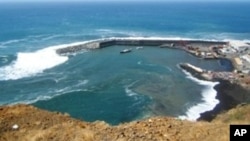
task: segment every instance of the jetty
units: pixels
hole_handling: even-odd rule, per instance
[[[235,83],[238,79],[239,77],[237,73],[231,72],[217,72],[203,69],[196,66],[192,65],[188,63],[180,63],[179,66],[181,68],[197,78],[204,80],[211,81],[217,81],[224,80],[232,82],[230,83]]]
[[[209,53],[208,49],[211,47],[220,47],[224,46],[228,44],[228,42],[222,41],[216,41],[196,40],[176,40],[162,39],[142,38],[136,39],[138,38],[109,38],[107,39],[101,39],[84,43],[72,46],[70,46],[63,48],[57,49],[56,52],[61,55],[65,54],[78,52],[84,49],[98,49],[116,45],[117,46],[152,46],[164,48],[167,47],[167,48],[182,49],[187,51],[192,54],[202,57],[207,58],[205,57],[216,58],[216,57],[213,53]]]

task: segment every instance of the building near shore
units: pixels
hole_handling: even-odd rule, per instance
[[[241,66],[243,65],[242,61],[239,57],[235,57],[237,58],[234,58],[234,60],[236,64],[236,65]]]
[[[242,52],[246,51],[250,49],[250,45],[242,41],[231,41],[230,44],[230,46],[236,50],[238,52]]]
[[[220,49],[219,48],[218,53],[221,54],[225,55],[229,54],[233,54],[237,53],[237,50],[235,48],[229,47],[225,47]]]

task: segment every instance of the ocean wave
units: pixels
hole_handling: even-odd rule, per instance
[[[125,30],[127,31],[122,30],[108,29],[105,28],[101,29],[97,29],[94,31],[98,32],[98,36],[99,34],[103,34],[107,36],[107,35],[110,36],[118,35],[119,36],[129,36],[127,37],[131,36],[134,37],[138,36],[142,36],[143,34],[144,33],[133,31],[129,31]]]
[[[23,38],[25,39],[15,39],[2,42],[0,42],[0,46],[4,46],[15,43],[21,42],[26,40],[28,39]]]
[[[17,54],[17,59],[10,64],[11,65],[4,66],[0,68],[0,80],[14,80],[22,78],[27,77],[33,76],[39,73],[42,73],[44,70],[52,68],[67,61],[69,57],[63,56],[61,56],[56,53],[56,49],[63,48],[70,46],[72,46],[82,44],[86,42],[75,42],[77,43],[68,44],[64,44],[55,46],[51,46],[34,52],[30,52],[26,53],[21,52]]]
[[[21,52],[17,54],[17,59],[9,65],[0,68],[0,80],[14,80],[18,79],[35,75],[35,74],[43,72],[45,70],[53,67],[63,63],[67,61],[68,59],[68,57],[58,55],[55,50],[55,47],[49,47],[35,52],[23,53]]]
[[[95,33],[96,32],[99,34],[104,34],[109,36],[116,35],[122,35],[130,37],[145,37],[162,38],[167,39],[165,38],[172,39],[189,39],[214,41],[218,41],[230,39],[237,40],[241,40],[248,39],[250,35],[249,33],[241,33],[223,32],[201,32],[193,31],[184,33],[174,32],[164,33],[160,32],[148,31],[138,31],[115,29],[105,28],[101,28],[99,29],[95,29]]]
[[[88,80],[80,80],[79,79],[78,84],[75,85],[75,87],[79,87],[85,85],[90,81]]]
[[[18,43],[32,40],[36,39],[39,40],[43,37],[49,36],[47,35],[31,35],[26,37],[18,39],[13,39],[5,41],[0,42],[0,46],[6,46],[11,44],[15,44]]]
[[[67,37],[77,37],[86,36],[86,34],[56,34],[52,35],[49,35],[45,36],[42,38],[40,39],[43,41],[52,40],[53,39]]]
[[[138,81],[136,81],[130,84],[125,86],[125,91],[128,96],[134,96],[138,95],[138,94],[134,92],[129,88],[135,85]]]
[[[203,86],[205,87],[202,91],[201,93],[202,97],[202,103],[199,103],[193,106],[188,109],[185,115],[182,115],[178,117],[181,119],[185,119],[193,121],[197,120],[200,116],[200,114],[211,110],[215,108],[215,107],[219,102],[218,98],[217,100],[216,98],[217,92],[214,88],[215,86],[219,84],[219,82],[212,82],[208,81],[200,80],[194,77],[189,73],[187,71],[183,70],[183,71],[187,76],[188,79],[190,79],[198,84]]]
[[[3,63],[7,63],[8,61],[8,56],[4,55],[0,55],[0,62]]]
[[[1,64],[2,63],[7,63],[8,61],[8,59],[6,58],[2,58],[0,57]]]
[[[153,67],[158,67],[158,65],[156,64],[145,63],[141,61],[138,61],[137,64],[140,65],[148,66]]]
[[[16,45],[23,43],[32,42],[36,41],[36,42],[40,41],[39,42],[44,38],[48,37],[50,35],[31,35],[23,38],[17,39],[13,39],[5,41],[1,41],[0,44],[0,48],[5,48],[9,46],[12,46],[13,44]]]
[[[172,72],[173,71],[171,67],[166,66],[165,68],[169,71]]]
[[[11,105],[22,104],[31,104],[35,103],[39,101],[43,101],[47,100],[52,99],[52,96],[42,95],[40,95],[34,99],[28,100],[19,101],[17,102],[11,103]]]
[[[20,98],[17,98],[13,100],[15,101],[10,101],[6,103],[0,103],[0,105],[6,104],[10,103],[10,105],[21,104],[31,104],[35,103],[39,101],[43,101],[52,99],[58,96],[59,96],[70,93],[84,91],[90,91],[87,89],[77,88],[84,85],[85,85],[90,81],[88,80],[80,80],[82,81],[77,81],[79,82],[75,85],[69,86],[59,89],[53,90],[49,90],[51,91],[46,92],[46,95],[41,94],[40,92],[38,93],[33,93],[30,97],[22,98],[20,101]],[[37,96],[34,96],[35,95]]]
[[[1,41],[0,43],[0,47],[2,47],[3,48],[8,46],[8,45],[21,43],[22,42],[32,42],[37,41],[35,42],[45,41],[57,38],[63,37],[66,36],[64,37],[73,36],[70,34],[66,35],[62,34],[52,34],[54,35],[46,34],[42,34],[40,35],[33,35],[27,36],[23,38],[17,39],[13,39],[5,41]]]
[[[3,49],[7,47],[8,46],[2,45],[0,45],[0,49]]]
[[[57,38],[62,37],[62,35],[49,35],[51,36],[44,37],[40,40],[45,41]]]
[[[138,61],[137,64],[140,65],[142,64],[142,61]]]
[[[103,33],[104,32],[109,33],[113,33],[115,31],[111,29],[107,29],[103,28],[104,29],[96,29],[95,31]]]
[[[125,91],[128,96],[134,96],[138,94],[132,91],[132,90],[127,87],[126,86]]]

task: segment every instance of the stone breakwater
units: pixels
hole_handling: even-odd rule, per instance
[[[179,67],[188,72],[192,74],[191,75],[199,79],[209,81],[219,82],[223,81],[224,82],[228,82],[232,84],[238,85],[244,89],[248,90],[249,92],[250,88],[250,76],[247,74],[236,72],[235,71],[231,72],[227,72],[225,71],[221,72],[217,72],[209,70],[202,69],[193,65],[192,65],[188,63],[181,63],[180,62]]]
[[[216,72],[203,69],[197,67],[187,63],[180,63],[179,67],[188,72],[193,76],[199,79],[208,81],[212,81],[221,82],[213,88],[217,91],[216,99],[220,101],[215,107],[213,110],[202,113],[201,114],[200,118],[197,120],[201,120],[212,121],[216,116],[224,111],[226,111],[236,107],[237,105],[248,104],[250,103],[249,80],[250,80],[249,75],[244,74],[235,72]]]
[[[61,55],[63,54],[74,53],[80,51],[84,49],[95,49],[107,47],[116,45],[125,46],[148,46],[167,47],[180,49],[184,49],[184,47],[190,46],[194,47],[197,46],[201,47],[220,46],[227,45],[228,43],[229,42],[217,41],[195,40],[174,40],[162,39],[158,39],[144,38],[140,39],[120,38],[115,38],[113,39],[102,39],[88,42],[80,44],[73,46],[71,46],[64,48],[57,49],[56,52]]]
[[[201,68],[195,66],[188,63],[180,63],[179,66],[183,69],[190,73],[195,77],[203,80],[212,81],[229,81],[233,83],[234,83],[238,82],[239,76],[240,78],[239,74],[232,72],[215,72],[207,70],[205,70]]]

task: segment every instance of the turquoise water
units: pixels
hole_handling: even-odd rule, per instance
[[[32,104],[41,108],[53,111],[67,112],[74,117],[89,121],[104,120],[112,124],[120,123],[157,115],[166,115],[178,117],[184,117],[192,120],[197,118],[200,113],[212,108],[219,102],[215,98],[216,93],[213,88],[216,83],[206,82],[195,79],[177,67],[179,62],[187,62],[210,70],[231,70],[231,64],[226,60],[201,60],[182,51],[155,47],[145,47],[140,50],[133,49],[132,53],[120,55],[120,51],[125,48],[131,48],[124,46],[115,46],[97,50],[86,51],[68,56],[60,56],[55,53],[56,48],[61,48],[69,46],[68,44],[73,43],[111,37],[128,37],[132,38],[143,37],[155,37],[180,39],[184,38],[214,40],[224,40],[229,41],[233,40],[249,42],[250,34],[250,25],[249,3],[211,3],[194,3],[190,2],[184,3],[177,2],[147,3],[130,2],[118,3],[88,3],[30,3],[20,4],[1,3],[0,10],[0,105],[23,103]]]
[[[154,47],[145,47],[140,50],[133,49],[132,53],[126,54],[120,54],[119,51],[128,47],[114,46],[98,50],[91,51],[76,55],[69,60],[67,64],[61,66],[50,71],[54,72],[58,69],[58,72],[63,71],[64,78],[57,81],[55,85],[66,85],[66,94],[57,96],[49,100],[37,102],[33,105],[54,111],[61,111],[70,113],[74,117],[80,118],[89,121],[100,120],[104,120],[110,123],[115,124],[119,123],[156,115],[168,115],[175,116],[184,115],[187,109],[196,104],[201,102],[203,86],[201,86],[187,78],[185,74],[176,65],[184,60],[203,67],[218,70],[224,70],[218,61],[205,61],[194,57],[182,51],[178,50],[165,49]],[[72,85],[63,84],[69,81]]]

